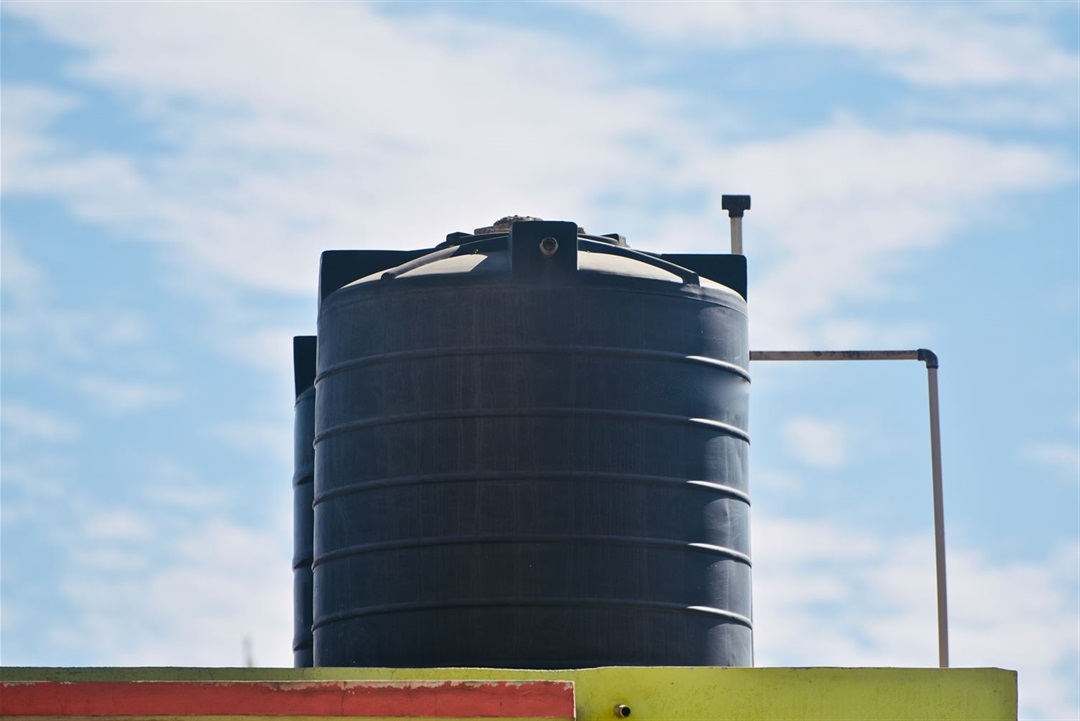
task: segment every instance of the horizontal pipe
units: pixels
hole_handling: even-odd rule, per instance
[[[921,360],[920,350],[857,350],[813,351],[750,351],[750,361],[847,361],[870,360]]]

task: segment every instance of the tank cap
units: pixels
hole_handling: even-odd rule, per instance
[[[490,226],[482,227],[474,229],[474,235],[499,234],[509,233],[511,228],[514,223],[522,221],[542,221],[542,218],[531,216],[512,215],[503,217],[496,221]],[[585,230],[578,225],[577,230],[578,235],[585,235]]]
[[[435,247],[439,250],[491,238],[491,236],[510,236],[512,227],[517,223],[528,222],[547,222],[533,216],[509,215],[501,218],[491,225],[477,228],[471,233],[457,231],[447,234],[444,242]],[[625,237],[616,233],[607,234],[596,236],[587,234],[584,228],[572,222],[576,231],[576,235],[585,239],[622,247],[629,247]]]

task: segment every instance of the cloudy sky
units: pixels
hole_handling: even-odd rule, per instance
[[[332,248],[421,248],[513,212],[576,221],[593,233],[621,232],[633,246],[656,251],[722,252],[728,240],[721,193],[750,193],[755,203],[746,220],[753,349],[930,347],[940,354],[953,663],[1018,669],[1024,718],[1080,717],[1078,495],[1080,460],[1078,201],[1080,106],[1080,13],[1076,2],[844,3],[73,3],[4,1],[2,13],[2,663],[41,665],[238,665],[246,636],[259,665],[291,665],[291,335],[313,333],[318,252]],[[936,665],[926,378],[921,363],[812,365],[755,364],[752,406],[756,648],[759,665]]]

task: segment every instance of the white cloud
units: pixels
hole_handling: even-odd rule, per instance
[[[294,393],[294,381],[292,351],[294,336],[314,333],[314,323],[308,329],[275,327],[263,327],[252,330],[250,326],[257,325],[258,320],[250,321],[245,325],[234,320],[229,324],[235,329],[217,342],[223,353],[246,366],[260,370],[267,375],[267,387],[275,401],[273,408],[280,410],[289,407],[289,403],[279,403],[276,399],[290,399]],[[309,290],[313,298],[317,293],[317,274],[312,276]]]
[[[955,93],[950,90],[945,101],[938,97],[916,99],[902,104],[896,111],[898,116],[911,123],[961,123],[992,128],[1029,127],[1039,130],[1054,130],[1074,122],[1076,115],[1076,100],[1066,93],[1034,98],[1032,93],[1007,93],[989,96],[985,93]]]
[[[813,418],[804,417],[792,419],[784,424],[783,433],[789,451],[795,458],[811,467],[832,470],[843,467],[849,461],[850,434],[844,424]]]
[[[0,421],[3,425],[5,444],[20,443],[26,440],[40,440],[50,442],[60,442],[75,439],[79,434],[78,426],[57,413],[18,402],[6,401],[0,409]]]
[[[220,493],[203,489],[200,500],[174,494],[165,482],[148,487],[149,503],[106,502],[73,489],[48,499],[48,520],[36,522],[52,531],[36,542],[60,551],[60,560],[42,567],[24,563],[4,564],[4,662],[9,664],[72,665],[72,661],[92,665],[216,666],[243,665],[242,641],[250,636],[258,665],[291,667],[291,510],[283,487],[276,512],[252,525],[224,519]],[[4,489],[4,544],[21,542],[7,521],[9,493]],[[25,599],[48,593],[48,602],[32,604]],[[24,594],[11,593],[12,585],[23,584]],[[8,612],[19,619],[18,625],[9,624]]]
[[[7,83],[3,89],[3,127],[4,153],[0,160],[0,191],[7,192],[11,186],[11,168],[17,167],[32,157],[48,157],[59,151],[56,140],[34,132],[36,128],[47,126],[78,105],[77,100],[72,96],[39,86],[23,86]],[[26,280],[31,282],[20,286],[26,288],[36,277],[28,274],[31,270],[17,263],[19,257],[10,257],[5,252],[3,275],[5,285],[12,279]]]
[[[130,309],[98,307],[88,302],[77,307],[61,301],[51,278],[23,249],[30,241],[4,229],[0,250],[2,277],[0,284],[3,300],[0,322],[3,341],[3,361],[6,373],[40,376],[53,383],[64,383],[71,369],[64,373],[49,372],[64,364],[84,365],[97,363],[104,357],[122,351],[128,353],[145,343],[150,337],[148,325],[141,314]],[[9,130],[19,137],[18,127],[12,128],[7,118],[8,96],[4,89],[4,146],[6,163]],[[52,239],[38,238],[36,242],[45,243]]]
[[[525,212],[623,231],[643,248],[698,251],[718,248],[725,223],[718,196],[735,188],[754,193],[755,207],[747,224],[747,244],[760,274],[754,288],[754,344],[760,346],[906,341],[922,329],[869,323],[855,311],[840,312],[855,300],[877,301],[895,292],[915,251],[933,247],[976,217],[992,216],[998,195],[1066,182],[1076,175],[1071,160],[1035,146],[1003,144],[947,132],[881,131],[848,117],[793,135],[731,146],[717,139],[706,118],[685,118],[677,94],[617,83],[617,70],[590,49],[525,29],[486,27],[442,16],[390,20],[366,5],[272,5],[258,11],[237,4],[28,6],[16,8],[38,20],[48,32],[87,51],[72,72],[137,104],[145,122],[168,136],[171,150],[137,160],[120,154],[35,152],[35,148],[57,146],[43,112],[15,112],[29,126],[14,129],[25,145],[6,172],[11,192],[58,196],[83,217],[136,237],[168,243],[191,268],[189,278],[314,297],[317,252],[331,247],[429,246],[448,230],[473,227],[510,212]],[[701,197],[707,211],[657,211],[649,200],[674,195]],[[5,90],[5,104],[42,103],[17,88]],[[240,25],[248,29],[240,35],[207,30]],[[736,14],[777,12],[739,5]]]
[[[1072,482],[1080,482],[1080,445],[1073,443],[1040,442],[1028,444],[1021,449],[1023,457],[1061,474]]]
[[[75,565],[88,570],[96,570],[103,573],[132,572],[146,570],[152,567],[150,559],[143,554],[126,549],[95,548],[91,550],[77,550],[72,553],[70,559]]]
[[[913,131],[888,133],[842,118],[830,126],[775,141],[748,143],[725,153],[698,153],[680,175],[705,180],[713,167],[727,167],[719,178],[753,192],[755,207],[746,221],[747,251],[762,268],[754,286],[753,347],[814,347],[830,336],[850,343],[863,342],[849,318],[860,305],[894,296],[917,255],[944,242],[950,234],[979,218],[991,218],[1000,213],[992,201],[1000,194],[1062,182],[1076,174],[1066,162],[1029,147],[1005,146],[950,133]],[[889,328],[867,328],[873,341],[886,342],[910,338],[911,327]],[[675,228],[677,236],[705,237],[704,227]],[[724,218],[717,211],[706,225],[723,228]]]
[[[819,341],[824,348],[843,349],[872,347],[917,348],[933,336],[931,330],[925,325],[917,323],[896,323],[885,326],[879,321],[849,319],[827,320],[822,321],[818,327]]]
[[[52,642],[76,652],[91,653],[96,665],[135,665],[242,666],[243,639],[251,637],[256,664],[263,666],[291,667],[291,582],[287,523],[276,523],[272,529],[256,530],[211,518],[172,538],[164,549],[166,556],[155,560],[151,569],[132,574],[114,566],[119,557],[96,554],[81,559],[84,565],[63,584],[64,593],[77,605],[75,617],[55,623],[50,632]],[[102,560],[115,563],[112,569],[102,569]]]
[[[39,300],[43,281],[43,272],[20,252],[17,242],[13,240],[9,231],[4,230],[2,233],[4,241],[0,246],[0,256],[3,260],[0,264],[0,285],[9,302],[20,302],[28,304]]]
[[[74,387],[87,397],[106,414],[117,416],[139,413],[154,407],[172,402],[181,397],[178,389],[155,383],[131,379],[112,378],[88,375],[77,380]]]
[[[757,493],[767,492],[792,496],[801,496],[807,491],[805,480],[797,474],[785,473],[769,467],[754,468],[753,479],[753,484]]]
[[[99,4],[57,14],[45,8],[18,8],[36,14],[52,32],[92,52],[78,72],[108,87],[136,93],[164,114],[150,113],[155,123],[175,124],[174,99],[195,104],[174,129],[182,154],[160,163],[148,161],[141,176],[128,159],[100,155],[71,158],[61,164],[40,157],[8,169],[12,191],[65,193],[83,216],[126,226],[136,222],[142,236],[179,242],[198,264],[250,285],[311,293],[319,249],[390,243],[428,245],[448,228],[471,227],[512,211],[554,212],[581,211],[580,186],[602,187],[602,180],[633,173],[620,138],[646,132],[663,103],[656,93],[631,90],[595,91],[605,79],[594,61],[568,42],[519,31],[510,38],[451,21],[394,22],[381,18],[366,5],[271,6],[253,14],[241,5],[145,6],[123,13]],[[246,25],[246,34],[206,32],[209,27],[232,27]],[[610,113],[615,106],[636,107],[636,113]],[[279,38],[291,38],[284,53]],[[500,112],[485,112],[495,102]]]
[[[151,461],[141,496],[134,500],[99,497],[97,489],[47,477],[40,466],[12,466],[5,456],[3,475],[4,544],[35,543],[40,551],[57,552],[45,565],[27,553],[4,565],[4,611],[20,619],[18,626],[9,624],[5,616],[4,661],[11,664],[58,665],[174,665],[211,666],[242,665],[242,638],[252,638],[256,662],[265,666],[291,666],[291,506],[288,502],[288,481],[267,491],[272,514],[257,521],[240,522],[223,517],[231,507],[230,483],[211,484],[176,463]],[[18,524],[33,523],[39,535],[31,535]]]
[[[695,42],[700,45],[736,48],[770,45],[802,45],[851,51],[900,78],[918,85],[953,88],[965,86],[1028,85],[1061,89],[1074,97],[1078,77],[1078,56],[1058,47],[1049,24],[1036,15],[999,14],[987,3],[766,3],[745,1],[741,2],[613,3],[581,2],[579,8],[603,15],[648,38],[675,43]]]
[[[134,542],[140,542],[147,541],[153,538],[155,531],[150,522],[142,515],[130,510],[118,509],[119,510],[99,511],[84,513],[82,525],[82,536],[90,540],[110,540]]]
[[[293,432],[289,417],[285,412],[277,413],[281,422],[277,423],[263,421],[229,422],[218,424],[212,430],[215,436],[232,448],[248,453],[256,453],[274,458],[284,467],[290,467],[293,462],[293,447],[289,441]],[[281,398],[289,398],[286,394]],[[283,408],[288,406],[283,402]]]
[[[933,539],[921,536],[881,537],[870,531],[821,522],[767,517],[758,512],[754,522],[754,617],[758,665],[935,666],[937,662]],[[1080,711],[1073,678],[1079,652],[1077,544],[1073,540],[1042,560],[1003,562],[971,548],[949,548],[948,572],[951,666],[1002,667],[1019,671],[1021,718],[1076,718]]]
[[[5,535],[16,529],[21,525],[38,529],[42,528],[56,517],[53,511],[55,503],[65,497],[64,470],[55,460],[55,456],[44,457],[13,453],[10,448],[5,448],[0,470],[0,527]]]
[[[211,486],[198,474],[174,461],[166,459],[159,459],[148,462],[142,475],[148,480],[142,486],[141,497],[149,503],[147,512],[158,512],[163,509],[174,511],[196,511],[205,515],[226,506],[230,499],[230,489],[219,484]]]

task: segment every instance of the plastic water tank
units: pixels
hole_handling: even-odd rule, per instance
[[[294,582],[293,595],[294,620],[293,651],[295,668],[313,667],[312,624],[313,499],[314,493],[314,455],[313,442],[315,430],[315,387],[316,338],[312,336],[296,336],[294,340],[293,352],[296,398],[294,412],[294,473],[292,481],[294,500],[294,553],[292,562]]]
[[[580,236],[575,223],[520,221],[508,231],[461,237],[385,272],[376,272],[324,295],[319,312],[315,442],[313,641],[315,666],[571,668],[612,665],[752,665],[747,408],[749,385],[746,304],[740,293],[658,256],[629,249],[609,238]]]

